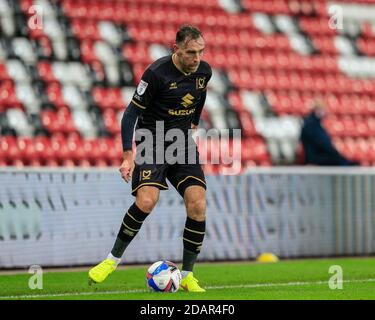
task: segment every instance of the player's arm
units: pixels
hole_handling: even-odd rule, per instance
[[[139,116],[148,108],[157,89],[157,82],[155,74],[148,68],[143,75],[139,84],[128,107],[124,113],[121,122],[121,132],[123,152],[123,160],[119,170],[123,179],[127,182],[130,180],[134,169],[134,160],[132,148],[132,144],[135,125]]]
[[[132,145],[134,129],[138,117],[142,114],[143,110],[139,108],[131,102],[124,113],[121,122],[121,132],[123,152],[123,160],[120,168],[120,172],[123,179],[127,182],[129,181],[132,175],[134,168],[134,160],[133,156]]]
[[[134,129],[137,120],[139,116],[143,113],[143,109],[138,108],[133,102],[130,102],[130,103],[123,115],[121,122],[121,132],[123,151],[125,152],[132,151],[132,145]]]
[[[201,98],[199,102],[193,115],[192,123],[191,127],[196,130],[199,124],[201,114],[206,100],[207,92],[207,85],[212,76],[212,71],[211,67],[207,64],[207,68],[208,68],[207,72],[207,76],[205,86],[201,94]]]
[[[196,129],[199,124],[200,118],[203,108],[204,105],[206,100],[207,91],[205,90],[206,91],[202,92],[201,98],[199,103],[197,106],[195,111],[193,115],[192,124],[192,128],[195,129]]]

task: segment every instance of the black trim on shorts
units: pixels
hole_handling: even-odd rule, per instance
[[[208,189],[207,188],[206,183],[202,180],[201,179],[194,176],[187,176],[179,182],[175,188],[183,198],[184,196],[184,194],[187,188],[191,186],[199,186],[205,189],[204,190]]]
[[[137,196],[136,195],[137,190],[143,186],[148,185],[148,186],[152,186],[156,187],[161,190],[167,190],[170,188],[167,186],[165,186],[159,183],[155,182],[145,182],[140,184],[135,188],[134,188],[131,193],[133,196]]]

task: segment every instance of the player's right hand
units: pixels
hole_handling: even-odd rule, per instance
[[[131,151],[125,151],[124,154],[123,161],[119,169],[122,178],[127,182],[129,182],[132,176],[133,171],[134,169],[134,165],[133,152]]]

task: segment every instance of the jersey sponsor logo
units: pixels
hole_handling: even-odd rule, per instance
[[[206,86],[206,77],[200,77],[196,78],[196,89],[204,89]]]
[[[142,180],[149,180],[151,176],[151,170],[143,170],[142,173]]]
[[[170,85],[169,89],[177,89],[177,82],[172,82]]]
[[[177,116],[186,116],[191,114],[195,112],[195,108],[187,110],[177,110],[169,109],[168,112],[170,115]]]
[[[193,100],[195,99],[194,96],[193,96],[189,93],[185,95],[182,99],[183,102],[181,104],[182,106],[187,107],[191,106],[193,103],[192,99]]]
[[[139,95],[143,95],[148,85],[148,83],[142,80],[140,80],[140,82],[138,86],[137,85],[137,90],[136,90],[138,94]]]

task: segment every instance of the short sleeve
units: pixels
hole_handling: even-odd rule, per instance
[[[207,90],[207,87],[208,83],[210,80],[212,76],[212,70],[209,64],[207,62],[207,70],[206,74],[207,74],[206,78],[204,82],[204,90]]]
[[[207,84],[209,82],[212,76],[212,70],[210,66],[208,66],[209,72],[208,73]]]
[[[142,109],[146,109],[150,106],[151,102],[157,91],[158,85],[157,77],[153,71],[148,68],[144,73],[136,89],[132,99],[133,104],[137,107]]]

